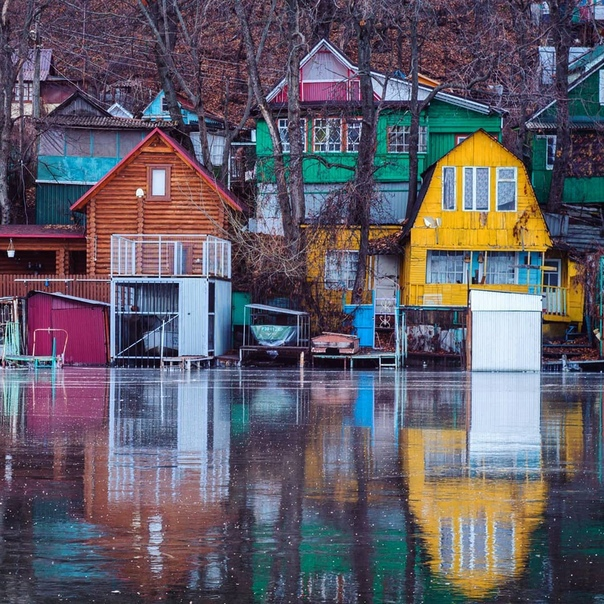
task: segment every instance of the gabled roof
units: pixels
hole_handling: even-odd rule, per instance
[[[159,116],[165,116],[169,117],[168,112],[161,111],[160,113],[154,112],[152,110],[153,105],[159,100],[165,97],[164,91],[160,90],[150,103],[145,108],[141,114],[148,119]],[[198,117],[192,104],[183,94],[177,94],[177,100],[181,110],[186,112],[190,115],[190,119],[196,122],[198,121]],[[207,111],[205,113],[205,121],[208,126],[220,129],[224,129],[224,120],[218,116]]]
[[[588,79],[593,74],[604,66],[604,45],[598,45],[569,64],[569,83],[568,92],[570,92]],[[526,124],[528,129],[542,129],[553,122],[549,119],[538,119],[548,110],[557,104],[555,99],[531,115]],[[587,120],[583,125],[588,126],[594,122]]]
[[[95,115],[107,117],[111,117],[111,114],[97,102],[97,101],[80,91],[76,91],[58,105],[49,113],[49,117],[54,117],[60,115]],[[82,107],[89,109],[84,113],[82,113]]]
[[[371,71],[374,96],[378,99],[391,103],[408,103],[411,98],[411,82],[399,72],[393,76],[387,76],[382,73]],[[300,72],[321,51],[329,51],[345,69],[356,75],[358,74],[358,66],[354,64],[340,51],[327,40],[323,39],[300,61]],[[449,92],[439,91],[435,98],[446,103],[458,106],[485,114],[489,114],[495,111],[491,106],[459,96]],[[430,80],[421,76],[418,95],[420,99],[425,99],[433,88],[430,84]],[[288,86],[284,77],[267,96],[267,102],[271,103]]]
[[[407,237],[414,225],[424,200],[431,185],[434,173],[438,164],[444,162],[448,156],[457,151],[460,147],[470,144],[475,137],[484,135],[501,148],[505,153],[513,155],[510,151],[483,129],[479,129],[448,152],[441,157],[427,168],[422,175],[422,183],[414,206],[407,209],[407,221],[404,227],[402,238]],[[523,164],[518,160],[519,164]]]
[[[205,168],[180,145],[173,139],[158,128],[155,128],[125,157],[70,207],[71,211],[81,211],[93,197],[97,194],[121,172],[127,165],[131,164],[154,139],[158,138],[169,147],[180,159],[197,173],[201,180],[217,193],[230,207],[241,212],[245,211],[242,204],[233,197],[231,193],[220,184],[206,168]]]

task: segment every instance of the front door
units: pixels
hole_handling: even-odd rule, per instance
[[[373,257],[373,288],[375,291],[376,313],[384,312],[393,315],[396,302],[398,289],[398,274],[399,260],[398,256],[390,255],[377,255]]]

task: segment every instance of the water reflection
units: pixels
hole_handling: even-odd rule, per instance
[[[353,602],[532,601],[540,600],[593,601],[603,593],[598,579],[604,572],[602,425],[602,383],[598,377],[503,374],[225,370],[169,372],[67,368],[59,372],[2,371],[3,406],[0,416],[1,510],[0,602],[90,600],[91,584],[97,601]]]
[[[541,467],[540,408],[540,376],[532,374],[475,374],[465,393],[467,402],[463,407],[454,403],[448,407],[453,417],[444,427],[423,427],[423,413],[418,426],[411,420],[404,430],[404,455],[409,483],[409,506],[422,532],[434,577],[448,583],[468,597],[483,598],[518,576],[524,569],[532,534],[543,518],[546,500],[546,487]]]

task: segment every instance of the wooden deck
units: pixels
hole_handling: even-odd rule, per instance
[[[165,357],[160,360],[160,368],[164,369],[177,367],[183,370],[190,370],[194,367],[198,368],[209,367],[214,359],[214,356],[178,356],[176,357]]]
[[[336,361],[343,364],[343,369],[354,369],[355,364],[371,365],[380,369],[385,368],[397,368],[397,361],[395,352],[372,350],[374,351],[365,351],[353,354],[332,354],[316,353],[311,356],[311,363],[314,368],[316,362],[329,361]]]

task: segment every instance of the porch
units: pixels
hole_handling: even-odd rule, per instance
[[[420,301],[420,306],[434,307],[443,306],[467,306],[470,290],[497,291],[512,293],[521,293],[542,295],[543,315],[545,320],[570,321],[568,288],[548,285],[506,285],[478,284],[474,283],[469,286],[465,284],[428,284],[412,285],[410,298]]]

